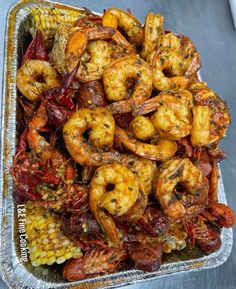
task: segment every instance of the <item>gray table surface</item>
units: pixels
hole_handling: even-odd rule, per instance
[[[229,158],[221,163],[224,183],[228,201],[231,206],[236,211],[236,132],[236,31],[234,28],[227,0],[129,0],[66,0],[62,1],[58,1],[82,7],[85,6],[95,11],[102,12],[103,9],[112,6],[116,6],[125,9],[130,8],[133,14],[138,18],[143,21],[147,13],[152,11],[164,15],[165,19],[165,29],[187,35],[193,40],[201,54],[202,64],[201,74],[203,78],[221,97],[227,101],[231,114],[232,122],[228,132],[227,138],[222,141],[222,146]],[[123,289],[153,288],[172,289],[176,288],[180,289],[184,288],[195,289],[231,289],[236,288],[236,243],[235,241],[232,253],[225,264],[217,268],[194,273],[182,274],[170,276],[153,281],[125,287]],[[17,1],[14,0],[1,0],[0,23],[0,67],[3,67],[4,37],[7,12],[10,6]],[[0,280],[0,289],[6,289],[6,285]],[[2,83],[2,76],[0,73],[0,86]],[[236,225],[234,231],[234,237],[236,237]]]

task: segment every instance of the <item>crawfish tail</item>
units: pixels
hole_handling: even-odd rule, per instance
[[[96,248],[91,251],[88,252],[84,257],[84,270],[86,274],[87,275],[103,273],[110,272],[114,271],[122,260],[124,260],[126,254],[124,250],[120,250],[115,248],[111,248],[101,249]]]
[[[99,274],[114,271],[122,260],[124,260],[126,254],[125,252],[114,248],[98,249],[99,248],[91,250],[82,257],[78,259],[71,259],[68,261],[63,269],[63,277],[70,281],[75,281],[80,280],[85,278],[89,275]]]

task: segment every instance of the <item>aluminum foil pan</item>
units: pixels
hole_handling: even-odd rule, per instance
[[[220,265],[226,261],[231,252],[233,240],[232,229],[222,229],[221,233],[222,245],[219,251],[206,256],[199,249],[195,248],[192,250],[185,249],[182,251],[164,256],[164,263],[158,271],[147,273],[136,270],[131,270],[87,279],[71,283],[64,281],[61,275],[60,268],[45,266],[36,267],[20,262],[16,209],[12,197],[12,181],[9,173],[9,169],[15,150],[18,134],[21,129],[20,113],[18,109],[16,85],[16,74],[17,66],[23,50],[28,43],[29,37],[29,16],[33,7],[43,6],[44,7],[54,7],[62,9],[79,9],[53,2],[34,0],[36,1],[20,1],[11,8],[8,14],[7,22],[4,70],[4,78],[2,98],[0,103],[1,115],[1,139],[0,176],[0,226],[1,232],[0,239],[0,261],[1,275],[4,281],[12,288],[32,288],[36,289],[51,288],[113,288],[159,278],[171,274],[175,274],[183,272],[192,272],[215,267]],[[220,173],[218,198],[220,202],[226,203],[226,199],[221,175]]]

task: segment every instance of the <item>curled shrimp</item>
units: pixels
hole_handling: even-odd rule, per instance
[[[176,88],[176,87],[181,88],[187,88],[191,80],[182,75],[184,74],[182,66],[182,58],[179,54],[167,47],[163,47],[155,51],[149,55],[148,63],[153,67],[153,86],[160,91],[167,89]]]
[[[146,195],[150,195],[152,192],[152,185],[154,177],[154,175],[156,171],[156,166],[155,162],[148,159],[143,158],[130,154],[122,154],[121,157],[121,164],[124,165],[129,168],[132,172],[136,174],[143,185],[143,188]]]
[[[56,72],[49,62],[42,60],[31,60],[29,59],[24,62],[22,66],[18,69],[16,77],[16,83],[18,88],[23,95],[28,99],[32,101],[37,100],[39,95],[44,91],[54,87],[60,86],[60,82],[59,82],[57,73]]]
[[[83,62],[80,66],[76,75],[76,77],[79,81],[84,82],[101,79],[103,74],[104,69],[110,64],[111,60],[110,50],[109,43],[103,40],[94,40],[96,41],[92,41],[87,45],[85,53],[83,54],[82,61]]]
[[[195,75],[200,68],[201,66],[200,56],[195,46],[191,40],[187,37],[182,35],[175,35],[172,33],[167,33],[163,35],[160,45],[160,47],[168,47],[182,57],[182,68],[185,76],[188,77]]]
[[[146,59],[149,54],[154,51],[159,47],[159,43],[164,33],[163,28],[163,23],[164,17],[159,14],[149,13],[146,17],[144,29],[144,36],[143,45],[141,53],[142,58]]]
[[[123,51],[124,55],[130,54],[134,54],[136,52],[134,50],[127,41],[124,41],[124,37],[120,34],[114,36],[115,29],[108,27],[96,27],[98,28],[93,28],[82,31],[76,31],[68,40],[66,47],[65,58],[66,66],[69,71],[73,70],[76,65],[76,61],[81,57],[81,64],[76,75],[77,79],[84,82],[95,80],[102,78],[103,72],[106,67],[113,61],[115,57],[115,53],[113,50],[114,45],[120,47]],[[112,38],[114,40],[113,47],[111,42],[103,41]]]
[[[155,196],[160,203],[164,211],[170,218],[175,219],[181,218],[192,215],[197,214],[203,210],[207,204],[208,200],[208,196],[209,184],[207,179],[201,172],[189,159],[185,158],[186,159],[180,159],[170,160],[164,163],[159,167],[159,171],[157,179],[156,189]],[[187,190],[187,194],[181,192],[179,197],[177,199],[174,193],[174,188],[180,182]]]
[[[159,46],[157,50],[150,53],[147,58],[148,63],[153,67],[153,85],[160,91],[176,87],[186,89],[193,81],[197,72],[201,66],[199,53],[197,51],[194,45],[188,37],[184,36],[177,36],[171,33],[163,34],[161,41],[159,41]]]
[[[151,69],[145,61],[140,58],[136,56],[128,56],[117,60],[107,67],[104,71],[103,78],[104,88],[107,95],[109,101],[118,102],[107,107],[111,113],[116,113],[129,112],[123,110],[124,104],[129,106],[130,111],[132,110],[132,106],[135,106],[143,102],[149,98],[151,94],[152,90],[152,73]],[[122,100],[126,100],[123,103]]]
[[[111,114],[104,108],[100,107],[93,110],[84,108],[78,110],[71,115],[65,124],[63,128],[63,135],[65,142],[66,147],[73,159],[77,162],[82,165],[89,166],[98,166],[119,161],[119,153],[112,151],[104,151],[104,149],[111,149],[113,145],[115,128],[115,122]],[[83,137],[84,133],[89,131],[89,136],[88,141]]]
[[[107,56],[103,53],[94,54],[94,49],[90,47],[90,49],[86,50],[87,46],[90,41],[102,40],[110,38],[115,32],[115,30],[111,28],[107,27],[89,27],[81,31],[81,27],[72,27],[69,25],[60,25],[56,31],[54,44],[52,50],[50,54],[50,60],[53,65],[60,74],[64,74],[71,71],[75,68],[80,58],[81,62],[78,72],[77,70],[78,79],[82,72],[82,79],[86,65],[90,64],[90,58],[92,58],[90,68],[92,72],[95,65],[101,65],[98,61],[94,63],[95,56],[99,56],[100,61],[105,63],[109,57],[108,48],[108,43],[102,42],[103,46],[106,50]],[[101,47],[101,43],[99,43],[99,47]],[[97,78],[97,75],[93,77]]]
[[[230,118],[227,106],[214,91],[209,88],[206,83],[202,82],[196,82],[191,85],[189,89],[192,92],[194,100],[193,117],[193,124],[191,132],[191,142],[193,146],[207,146],[213,143],[217,142],[226,135],[227,129],[230,122]]]
[[[133,44],[140,46],[142,44],[143,38],[143,31],[141,23],[133,16],[119,9],[115,8],[110,8],[105,11],[102,21],[103,26],[105,26],[112,27],[117,29],[119,27],[125,31],[128,37],[129,41]]]
[[[130,126],[130,128],[134,135],[138,140],[145,141],[152,139],[156,131],[154,126],[152,122],[148,117],[141,116],[137,116],[131,121]]]
[[[137,207],[133,210],[133,206],[135,206],[136,202],[139,198],[142,190],[140,183],[136,175],[128,168],[119,164],[111,164],[109,165],[101,166],[96,171],[91,181],[90,186],[89,201],[90,209],[96,218],[98,222],[109,239],[114,245],[119,245],[120,242],[117,229],[112,217],[121,217],[128,213],[131,221],[133,221],[132,215],[129,211],[132,209],[134,213],[137,214]],[[143,208],[143,201],[141,204],[143,210],[139,216],[144,212],[145,208]],[[109,192],[109,184],[113,188]],[[141,196],[144,197],[143,191]],[[105,212],[109,212],[109,215]]]
[[[115,134],[118,140],[127,148],[137,155],[151,160],[155,160],[164,161],[170,158],[174,155],[177,150],[177,145],[175,141],[167,140],[163,139],[159,139],[156,144],[150,144],[138,141],[138,140],[134,138],[125,131],[118,127],[116,127]]]
[[[193,98],[192,94],[188,90],[180,89],[171,89],[173,90],[163,91],[159,95],[148,100],[136,108],[135,114],[146,114],[155,111],[151,116],[151,120],[159,135],[167,139],[177,140],[181,138],[190,134],[192,126],[192,118]],[[143,126],[143,130],[145,130],[147,126]]]
[[[114,28],[106,27],[96,27],[98,28],[93,28],[82,31],[77,31],[69,37],[66,47],[65,54],[65,60],[66,66],[69,72],[70,72],[75,68],[79,58],[81,58],[81,64],[77,72],[76,77],[79,81],[85,82],[100,79],[102,76],[104,68],[109,64],[111,60],[109,50],[109,44],[102,39],[107,39],[111,37],[115,32]]]

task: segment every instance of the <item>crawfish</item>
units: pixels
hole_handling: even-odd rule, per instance
[[[197,245],[203,252],[208,254],[212,253],[216,251],[221,247],[221,243],[220,232],[208,227],[206,223],[204,218],[200,216],[199,216],[194,219],[190,220],[190,219],[185,222],[185,228],[191,239],[191,243],[190,245],[191,249],[195,245]]]
[[[70,87],[80,65],[80,60],[74,69],[69,73],[65,74],[61,81],[61,87],[55,87],[43,92],[40,96],[41,99],[46,108],[48,115],[50,124],[57,128],[61,128],[66,121],[70,112],[76,109],[73,101],[71,97],[72,97],[73,93],[73,89]]]
[[[86,252],[84,256],[78,259],[70,259],[66,264],[63,269],[63,277],[70,281],[75,281],[83,279],[94,275],[114,272],[119,266],[120,262],[124,260],[126,256],[126,251],[122,250],[110,247],[112,248],[108,248],[102,249],[96,248]]]
[[[17,203],[21,203],[28,200],[32,200],[43,205],[52,205],[44,195],[42,189],[57,191],[55,190],[60,189],[66,193],[62,195],[62,200],[71,201],[72,197],[70,197],[73,193],[73,201],[77,195],[72,189],[76,189],[71,185],[71,179],[73,179],[73,173],[67,173],[72,170],[71,165],[58,149],[54,148],[40,133],[40,131],[45,130],[45,125],[47,124],[48,120],[47,114],[44,106],[41,104],[35,115],[30,122],[28,128],[24,130],[24,131],[20,137],[19,143],[10,171],[13,178],[14,186],[14,198]],[[32,149],[29,152],[28,149]]]
[[[211,202],[209,207],[202,212],[201,215],[209,222],[221,228],[223,227],[228,228],[232,227],[235,223],[236,221],[236,217],[233,210],[228,206],[224,204],[213,201],[215,202]]]
[[[59,179],[40,163],[31,152],[27,152],[27,139],[28,129],[25,129],[21,135],[15,156],[13,157],[13,161],[10,170],[13,180],[14,186],[13,195],[16,203],[23,203],[27,200],[31,200],[38,201],[42,200],[41,194],[36,191],[36,187],[39,183],[44,182],[42,183],[58,184]]]
[[[83,209],[83,205],[80,209],[80,212],[76,212],[63,214],[62,219],[62,229],[65,235],[69,238],[73,240],[80,245],[81,248],[86,251],[95,247],[103,248],[107,246],[105,241],[103,232],[102,232],[101,228],[92,214],[88,210],[88,208]]]
[[[47,196],[48,192],[46,187],[46,195],[42,198],[47,201],[41,204],[45,205],[50,206],[55,209],[66,211],[77,211],[81,210],[81,206],[86,198],[86,187],[74,184],[75,172],[72,161],[66,159],[66,158],[59,149],[55,148],[52,144],[48,143],[46,139],[41,135],[40,136],[40,131],[47,125],[48,121],[48,117],[45,106],[41,103],[37,112],[29,124],[27,136],[29,146],[32,151],[37,157],[40,161],[43,167],[47,169],[58,179],[58,183],[53,187],[53,191],[51,195],[49,201]]]
[[[224,227],[229,228],[233,226],[235,222],[235,216],[233,210],[229,207],[227,205],[216,202],[211,202],[209,207],[204,210],[199,216],[194,219],[185,221],[185,227],[187,231],[191,238],[191,246],[192,248],[195,244],[200,247],[203,252],[207,253],[211,253],[216,251],[220,248],[221,244],[220,234],[219,230],[215,230],[210,227],[206,224],[209,223],[220,228]]]
[[[42,32],[39,30],[37,30],[35,35],[25,52],[22,58],[21,66],[24,62],[29,59],[46,60],[48,60],[48,56],[46,50],[44,39]]]

